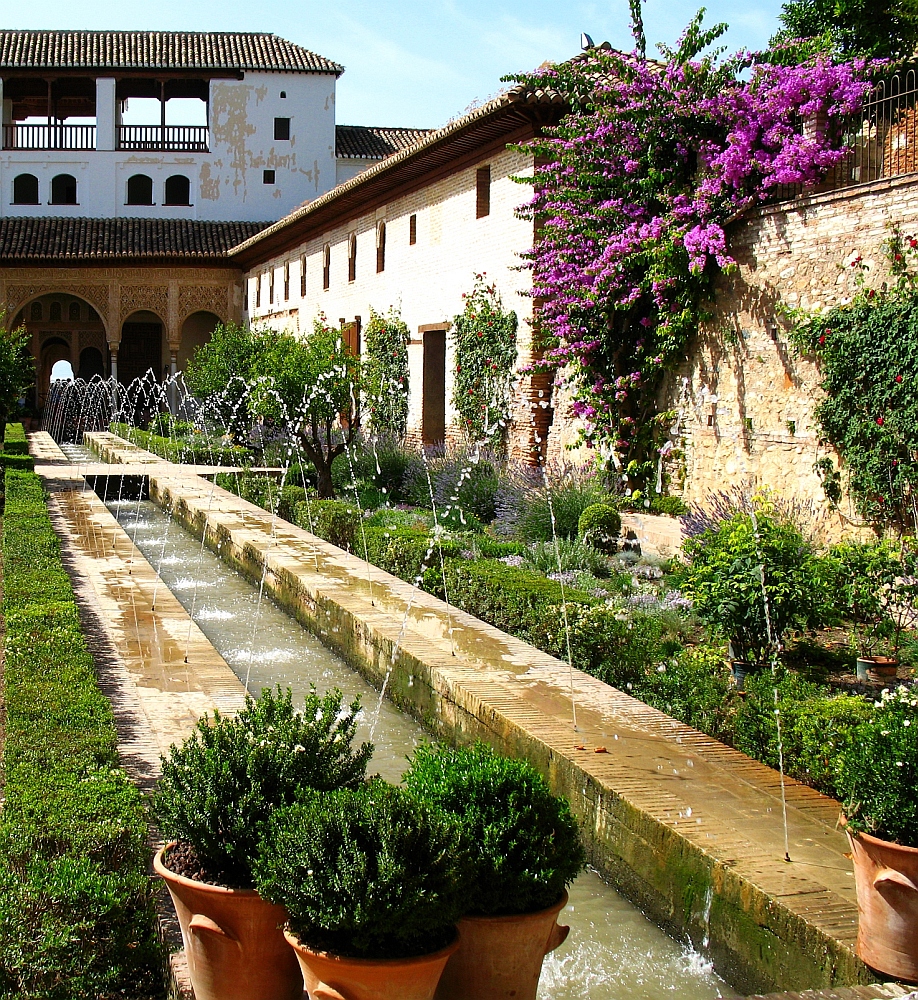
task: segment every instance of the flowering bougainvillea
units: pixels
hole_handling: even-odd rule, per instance
[[[504,311],[499,294],[493,284],[488,284],[484,274],[476,274],[472,293],[463,294],[464,310],[453,319],[452,334],[455,350],[455,369],[453,403],[463,430],[470,441],[499,445],[503,440],[509,409],[510,388],[516,357],[517,315],[511,311]]]
[[[632,55],[594,47],[572,61],[512,79],[529,87],[562,92],[572,109],[561,122],[525,147],[536,156],[535,195],[520,214],[539,223],[537,242],[529,255],[542,335],[551,346],[542,363],[557,367],[573,392],[575,412],[583,419],[583,441],[600,448],[636,487],[653,475],[664,429],[656,407],[665,372],[685,356],[687,342],[705,316],[716,276],[734,266],[724,229],[732,219],[768,198],[777,185],[815,183],[842,158],[837,123],[861,104],[869,88],[864,60],[835,64],[823,56],[800,66],[773,66],[746,52],[724,59],[719,51],[705,54],[726,28],[702,29],[700,14],[689,26],[675,49],[660,45],[663,61],[645,59],[639,23],[634,26],[639,45]]]

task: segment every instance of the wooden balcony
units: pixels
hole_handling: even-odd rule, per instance
[[[192,152],[209,152],[208,130],[206,126],[131,126],[120,125],[119,150],[150,150]]]
[[[3,150],[92,150],[96,148],[96,126],[89,124],[9,124],[2,127]]]

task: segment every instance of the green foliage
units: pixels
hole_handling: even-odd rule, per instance
[[[733,701],[735,690],[720,648],[703,646],[683,650],[677,655],[660,664],[656,671],[641,676],[632,694],[670,716],[727,743],[733,740]]]
[[[370,425],[374,433],[398,438],[404,436],[407,425],[409,390],[408,344],[411,335],[398,311],[393,308],[384,316],[371,308],[369,321],[364,329],[363,385],[365,403]]]
[[[682,547],[689,562],[682,576],[682,589],[692,601],[696,612],[716,634],[731,641],[735,659],[764,663],[782,644],[785,635],[794,628],[800,629],[822,622],[828,613],[828,599],[822,566],[796,526],[778,512],[772,499],[765,493],[753,498],[754,515],[740,512],[686,541]]]
[[[5,428],[3,451],[8,454],[24,455],[28,455],[28,443],[26,437],[25,432],[21,423],[6,423]]]
[[[65,1000],[80,996],[148,1000],[165,996],[164,960],[154,929],[153,899],[147,874],[147,831],[139,794],[119,767],[116,735],[110,705],[96,684],[93,661],[86,647],[72,593],[46,509],[40,482],[32,473],[7,471],[3,538],[5,641],[5,798],[0,830],[0,988],[5,996]]]
[[[461,913],[468,881],[467,862],[462,862],[457,825],[438,810],[419,802],[403,790],[375,780],[359,789],[307,796],[303,802],[274,814],[256,866],[256,885],[263,897],[287,907],[290,930],[312,949],[363,958],[387,958],[426,954],[448,944],[454,933],[451,926]]]
[[[407,500],[420,507],[428,507],[434,502],[441,522],[462,531],[469,514],[478,522],[489,523],[495,518],[498,492],[503,484],[504,461],[496,453],[473,444],[469,446],[448,447],[442,453],[428,458],[426,462],[418,458],[406,471],[404,483]]]
[[[775,47],[800,39],[809,44],[793,49],[799,59],[813,52],[825,52],[846,57],[860,56],[882,59],[907,58],[913,54],[918,43],[918,4],[913,0],[885,0],[879,4],[872,0],[791,0],[783,5],[779,18],[783,27],[770,42]]]
[[[455,817],[466,842],[474,846],[474,877],[465,900],[465,911],[477,915],[513,914],[537,911],[558,902],[563,891],[585,867],[585,857],[576,823],[564,798],[553,796],[546,782],[528,762],[500,757],[480,742],[475,747],[455,749],[442,745],[421,745],[415,752],[403,781],[408,791],[434,809]]]
[[[893,690],[886,690],[875,704],[869,718],[856,727],[853,740],[846,744],[842,759],[845,811],[849,825],[854,829],[912,847],[918,847],[918,798],[915,794],[918,778],[918,690],[902,685]]]
[[[851,302],[817,315],[800,315],[792,335],[799,350],[816,355],[824,397],[816,407],[815,415],[824,439],[835,448],[845,464],[841,473],[828,458],[820,460],[818,469],[829,497],[837,503],[841,495],[841,483],[845,481],[859,514],[878,526],[915,532],[913,498],[918,488],[918,272],[918,241],[895,228],[885,245],[895,279],[891,288],[876,290],[862,286]]]
[[[596,503],[609,503],[610,497],[601,477],[594,470],[569,466],[546,469],[543,481],[519,477],[502,490],[496,503],[501,527],[523,542],[549,541],[553,539],[552,518],[558,538],[571,539],[577,537],[580,515],[590,506]]]
[[[0,325],[0,426],[5,426],[7,416],[16,410],[18,401],[33,384],[35,377],[35,363],[29,351],[30,335],[24,326],[11,330]]]
[[[511,382],[517,355],[516,347],[517,317],[514,311],[505,311],[495,285],[486,283],[485,274],[476,274],[472,292],[463,296],[465,303],[463,312],[454,318],[451,333],[454,344],[456,366],[454,382],[453,401],[461,427],[470,441],[499,445],[503,442],[510,405]]]
[[[217,710],[199,720],[192,735],[163,758],[162,776],[154,800],[154,809],[165,837],[190,843],[209,873],[234,885],[250,886],[254,857],[271,811],[294,803],[305,788],[321,791],[355,787],[362,782],[374,747],[366,742],[353,752],[351,748],[356,733],[359,699],[344,708],[341,691],[333,690],[320,697],[313,688],[300,712],[294,709],[289,689],[284,695],[279,687],[276,694],[266,688],[257,700],[247,698],[245,708],[235,717],[221,716]]]
[[[586,572],[598,578],[609,577],[611,570],[609,562],[593,544],[577,539],[569,540],[560,537],[556,542],[536,542],[526,547],[523,556],[527,567],[547,575],[552,573],[576,571]]]
[[[578,536],[584,541],[602,551],[609,552],[616,550],[621,529],[621,517],[616,507],[608,503],[596,503],[585,508],[578,520]]]
[[[215,438],[207,434],[191,432],[188,437],[164,437],[126,423],[113,423],[110,428],[111,432],[129,441],[139,447],[165,458],[169,461],[178,464],[229,465],[242,465],[251,460],[251,452],[246,448],[236,445],[227,445],[222,438]]]

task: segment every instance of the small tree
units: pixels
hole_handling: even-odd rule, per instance
[[[315,320],[313,334],[303,341],[290,333],[275,334],[255,360],[252,370],[257,382],[253,391],[253,409],[259,416],[285,424],[316,469],[318,493],[322,498],[335,498],[335,491],[331,473],[333,461],[351,445],[357,430],[359,419],[359,360],[347,350],[338,331],[328,325],[323,316]]]
[[[779,19],[783,27],[772,40],[773,46],[804,39],[809,44],[803,48],[803,53],[821,50],[850,57],[863,56],[874,58],[906,58],[912,55],[918,42],[918,0],[896,0],[878,3],[874,0],[791,0],[783,5]]]
[[[7,419],[21,396],[34,384],[35,370],[34,360],[28,350],[29,334],[24,326],[10,330],[0,326],[0,428],[4,427]]]
[[[371,309],[371,318],[364,331],[364,353],[361,377],[367,417],[374,433],[400,438],[404,436],[407,425],[409,376],[408,357],[408,342],[410,338],[408,328],[397,311],[392,309],[384,316]]]
[[[255,359],[268,345],[269,331],[253,329],[233,323],[218,324],[207,343],[197,347],[185,371],[185,382],[192,394],[209,402],[218,418],[238,445],[245,443],[251,422],[251,416],[248,404],[248,390]]]

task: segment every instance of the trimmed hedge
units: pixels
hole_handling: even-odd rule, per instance
[[[219,440],[208,439],[203,435],[196,435],[190,439],[164,437],[124,423],[113,423],[110,428],[111,432],[145,450],[149,451],[177,464],[227,465],[238,466],[251,462],[252,454],[249,450],[238,446],[226,445]]]
[[[28,445],[24,429],[22,423],[7,423],[5,426],[4,443],[3,451],[10,455],[28,455]]]
[[[6,800],[0,824],[0,996],[68,1000],[79,997],[149,1000],[165,997],[164,957],[154,929],[154,911],[148,867],[147,833],[140,794],[119,767],[116,734],[110,705],[97,686],[92,658],[86,646],[73,594],[49,520],[39,479],[29,472],[6,471],[6,506],[3,526],[6,731],[4,758]]]

